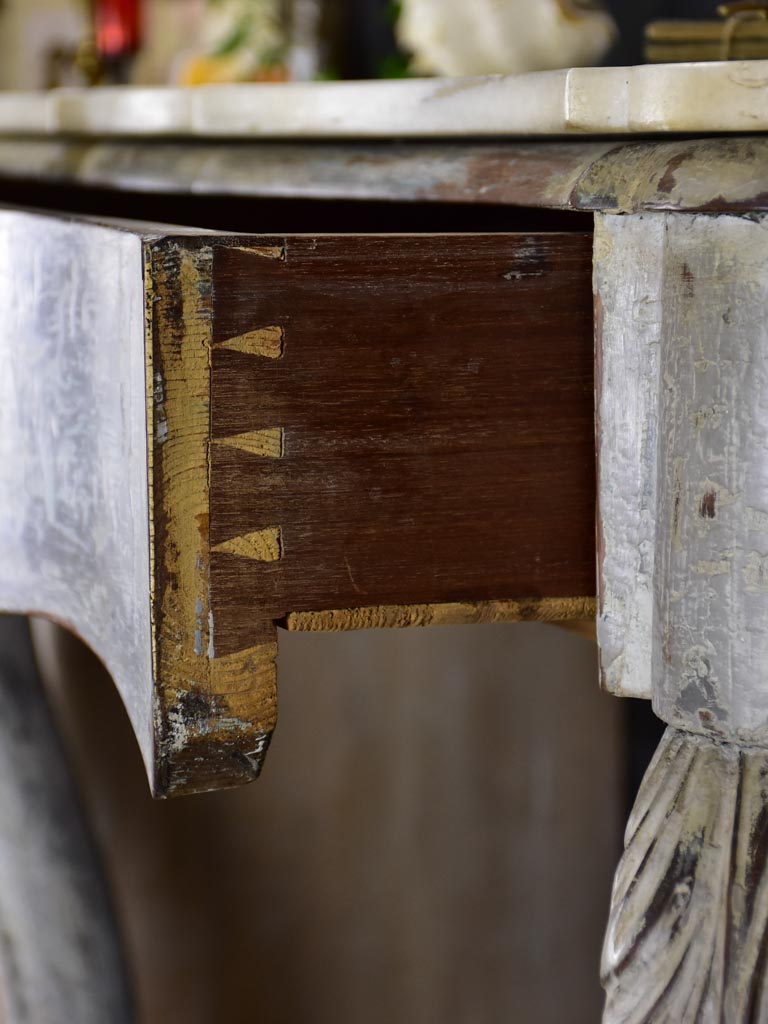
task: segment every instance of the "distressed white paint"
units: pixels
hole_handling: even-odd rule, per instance
[[[299,137],[423,137],[691,132],[758,132],[768,130],[768,60],[643,66],[623,68],[575,68],[518,75],[349,82],[252,83],[181,88],[112,87],[95,89],[64,89],[43,93],[0,93],[0,133],[77,133],[100,136],[131,135],[272,138]]]
[[[641,218],[598,217],[596,284],[604,306],[602,394],[600,400],[600,505],[606,551],[603,567],[603,609],[599,631],[607,683],[617,692],[646,694],[650,682],[656,712],[677,727],[723,738],[768,745],[768,320],[768,218],[651,213]]]
[[[662,406],[659,457],[659,570],[656,587],[659,616],[653,662],[659,681],[654,690],[654,704],[662,718],[681,727],[768,744],[768,371],[768,218],[700,217],[668,218],[664,254],[664,306],[661,381]],[[691,572],[691,567],[703,562],[722,563],[726,570],[708,576]]]
[[[0,605],[5,611],[42,612],[73,627],[106,663],[124,699],[147,766],[152,767],[152,681],[150,613],[143,269],[141,236],[92,223],[0,210],[0,466]]]
[[[768,218],[658,213],[639,217],[598,216],[595,281],[604,316],[597,340],[602,359],[599,406],[600,508],[605,544],[599,636],[606,680],[616,692],[651,690],[655,712],[671,725],[647,774],[627,830],[626,849],[616,875],[603,958],[603,978],[607,993],[604,1024],[658,1024],[662,1021],[742,1022],[768,1019],[764,953],[768,905],[766,888],[768,741],[768,319]]]
[[[655,464],[658,430],[658,393],[661,261],[647,258],[647,251],[662,251],[664,220],[640,216],[630,219],[596,218],[594,278],[601,353],[597,361],[596,400],[598,431],[600,578],[598,628],[603,686],[615,695],[651,698],[650,646],[653,621],[653,578],[657,506]]]

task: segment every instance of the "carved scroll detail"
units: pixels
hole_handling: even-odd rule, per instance
[[[611,914],[603,951],[602,978],[607,992],[604,1024],[678,1024],[697,1021],[715,1024],[744,1024],[768,1020],[768,992],[764,983],[765,960],[768,949],[768,875],[764,872],[768,850],[768,750],[717,742],[669,727],[644,778],[626,833],[626,848],[615,878]]]

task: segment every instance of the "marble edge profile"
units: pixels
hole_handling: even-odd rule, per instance
[[[171,136],[263,138],[333,138],[591,135],[650,133],[760,132],[768,130],[768,60],[636,66],[627,68],[578,68],[521,75],[449,79],[415,79],[350,82],[233,84],[192,87],[104,87],[97,89],[59,89],[44,93],[0,93],[0,135]]]

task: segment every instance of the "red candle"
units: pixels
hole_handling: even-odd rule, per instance
[[[102,56],[108,59],[118,58],[137,52],[140,42],[140,0],[96,0],[94,7],[97,47]]]

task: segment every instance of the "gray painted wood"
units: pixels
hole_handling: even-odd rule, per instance
[[[598,328],[599,492],[602,541],[599,626],[604,679],[615,692],[651,694],[656,713],[671,725],[648,772],[627,830],[625,852],[617,873],[603,959],[603,976],[607,994],[604,1024],[657,1024],[700,1021],[715,1024],[767,1021],[765,944],[768,931],[768,749],[768,322],[768,218],[654,213],[638,218],[598,217],[595,253],[595,283],[601,318]]]
[[[3,210],[0,214],[0,465],[0,606],[5,611],[45,613],[78,631],[109,668],[126,705],[148,768],[153,762],[150,606],[143,275],[141,238],[137,234],[88,222]]]
[[[68,137],[40,138],[0,137],[0,177],[12,180],[180,195],[290,198],[295,199],[416,200],[537,207],[585,211],[636,212],[650,210],[751,212],[768,208],[767,138],[758,136],[730,138],[679,139],[672,141],[463,141],[274,142],[184,141],[87,140]],[[120,209],[120,197],[114,197],[115,209]]]
[[[596,373],[596,401],[599,505],[598,548],[599,601],[598,634],[602,685],[617,696],[651,697],[649,650],[653,628],[654,598],[653,590],[657,510],[656,477],[653,471],[658,443],[659,299],[662,262],[647,258],[648,249],[661,249],[664,231],[664,218],[641,216],[630,218],[596,218],[594,249],[594,279],[598,341]]]
[[[127,984],[109,902],[94,852],[36,672],[27,625],[23,619],[1,616],[0,621],[0,1018],[6,1024],[124,1024],[133,1020]]]
[[[768,852],[768,753],[763,749],[722,743],[669,727],[646,777],[627,828],[627,848],[615,878],[611,913],[603,953],[602,973],[607,995],[603,1024],[760,1024],[768,1019],[768,988],[765,984],[765,944],[768,927],[768,877],[764,869]]]
[[[595,253],[595,279],[602,316],[599,394],[601,530],[604,548],[600,585],[602,604],[599,627],[604,675],[613,691],[652,696],[656,712],[668,723],[718,738],[768,745],[768,684],[764,676],[768,647],[768,356],[768,219],[762,217],[650,214],[637,218],[599,217]]]

